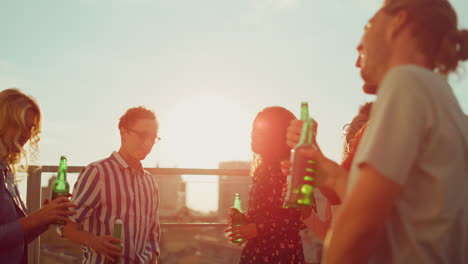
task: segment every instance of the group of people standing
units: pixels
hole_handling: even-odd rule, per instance
[[[369,20],[357,49],[359,54],[356,66],[360,68],[365,93],[376,94],[376,100],[361,107],[359,113],[346,128],[345,154],[341,165],[329,159],[319,149],[304,152],[307,158],[317,161],[316,186],[327,199],[329,205],[339,205],[333,214],[328,206],[326,219],[321,219],[315,211],[283,208],[290,151],[298,142],[302,124],[289,110],[278,106],[265,108],[255,118],[252,130],[253,169],[248,211],[245,215],[248,224],[227,229],[231,239],[244,239],[240,263],[279,263],[298,264],[305,263],[300,231],[308,227],[324,241],[323,264],[359,263],[468,263],[468,144],[468,121],[447,81],[447,75],[457,70],[460,62],[468,59],[468,30],[458,30],[456,13],[447,0],[385,0],[380,10]],[[8,89],[0,92],[0,237],[0,263],[27,263],[27,244],[59,220],[66,223],[61,229],[61,236],[83,246],[83,263],[102,263],[120,258],[123,263],[157,263],[160,237],[158,188],[154,177],[143,169],[141,163],[158,140],[158,122],[154,112],[143,107],[129,108],[118,123],[122,146],[107,158],[90,164],[81,172],[70,199],[63,197],[50,201],[46,200],[42,208],[29,214],[19,195],[14,174],[29,163],[24,145],[28,142],[33,154],[37,150],[42,120],[41,110],[34,98],[16,89]],[[116,218],[124,222],[121,240],[110,235]]]
[[[368,21],[358,47],[359,56],[356,64],[364,81],[363,92],[377,95],[375,102],[363,105],[358,114],[346,128],[346,139],[343,162],[339,164],[325,157],[320,150],[305,151],[304,155],[317,162],[316,186],[327,199],[329,205],[339,205],[332,218],[331,208],[327,205],[325,220],[312,211],[310,215],[282,207],[284,196],[277,192],[285,186],[284,176],[289,173],[290,163],[287,156],[281,156],[283,146],[273,141],[287,142],[290,149],[298,143],[303,122],[293,119],[289,125],[278,125],[279,115],[269,118],[270,130],[264,138],[272,140],[268,143],[256,138],[257,122],[252,132],[252,150],[270,163],[254,171],[250,195],[250,207],[245,216],[250,224],[226,229],[231,240],[242,238],[245,242],[240,263],[305,263],[300,239],[294,239],[305,224],[319,237],[324,239],[323,264],[358,263],[468,263],[468,191],[468,121],[447,81],[448,75],[457,70],[459,63],[468,59],[468,30],[458,30],[457,15],[447,0],[385,0],[380,10]],[[255,148],[259,141],[266,145],[268,149]],[[259,181],[258,173],[262,171],[263,183]],[[260,186],[271,186],[276,181],[276,188]],[[283,175],[277,173],[282,169]],[[266,218],[270,224],[265,225]]]
[[[129,108],[120,119],[118,126],[121,138],[120,150],[114,152],[107,158],[88,165],[80,174],[71,197],[60,197],[50,201],[46,199],[43,207],[29,215],[24,204],[20,197],[14,174],[19,170],[27,170],[28,154],[23,146],[28,142],[33,153],[38,150],[37,145],[40,138],[42,115],[39,105],[34,98],[16,89],[8,89],[0,92],[0,166],[2,173],[0,180],[0,263],[28,263],[27,244],[47,230],[49,226],[60,222],[58,231],[63,237],[83,246],[83,263],[112,263],[118,259],[123,263],[156,263],[159,255],[159,244],[160,234],[158,210],[159,206],[158,189],[155,177],[143,169],[141,162],[148,155],[155,143],[159,141],[158,132],[158,122],[154,112],[144,107]],[[112,236],[116,219],[123,222],[121,239]]]

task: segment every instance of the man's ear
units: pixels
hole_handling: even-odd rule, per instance
[[[407,11],[405,10],[400,10],[396,15],[392,16],[389,27],[388,26],[387,39],[389,40],[393,40],[408,26],[409,22],[409,16]]]
[[[127,133],[127,131],[123,128],[119,128],[120,135],[122,140],[126,137]]]

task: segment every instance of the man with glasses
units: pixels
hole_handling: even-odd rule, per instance
[[[160,139],[157,135],[158,131],[158,122],[154,112],[143,107],[136,107],[127,110],[125,114],[120,118],[119,127],[121,138],[121,146],[118,152],[114,152],[107,158],[88,165],[80,174],[74,188],[72,202],[77,204],[77,214],[72,218],[73,222],[66,224],[63,230],[64,237],[82,246],[84,263],[102,263],[120,260],[121,264],[134,263],[156,263],[159,255],[159,242],[160,234],[158,210],[159,204],[158,189],[155,177],[143,169],[141,162],[149,154],[153,147]],[[113,237],[115,222],[118,218],[123,222],[121,230],[121,239]],[[117,244],[123,245],[122,250]]]

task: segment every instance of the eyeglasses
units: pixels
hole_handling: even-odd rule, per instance
[[[146,133],[137,131],[133,129],[129,128],[125,128],[128,130],[134,133],[135,133],[140,141],[144,141],[149,140],[154,144],[158,143],[161,139],[161,138],[157,136],[155,137]]]

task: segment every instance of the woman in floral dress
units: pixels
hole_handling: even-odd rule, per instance
[[[246,217],[248,224],[239,227],[229,228],[225,232],[232,232],[229,236],[232,240],[241,237],[244,241],[238,245],[245,244],[240,259],[240,264],[259,263],[290,264],[304,264],[303,245],[299,231],[306,228],[301,219],[301,211],[293,208],[282,208],[286,191],[286,177],[281,172],[280,162],[290,157],[290,149],[286,143],[286,132],[290,121],[296,119],[292,113],[283,107],[268,107],[261,111],[256,117],[253,123],[251,148],[254,153],[253,174],[252,184],[249,193],[249,208]]]

